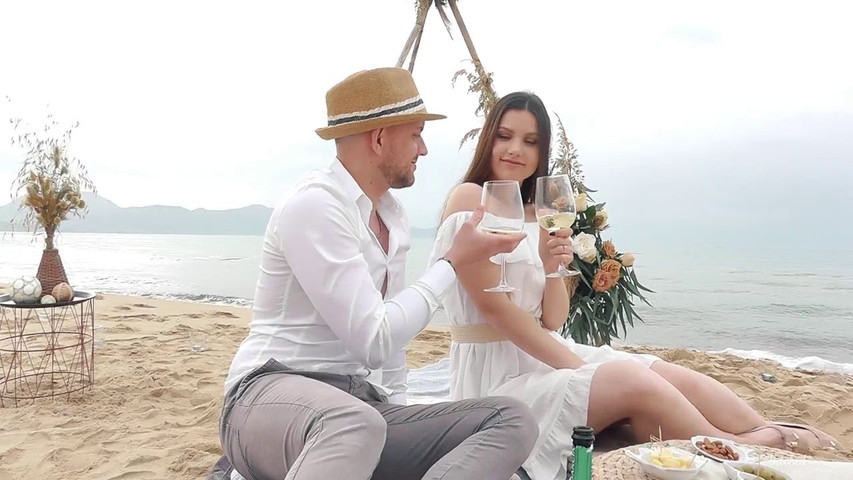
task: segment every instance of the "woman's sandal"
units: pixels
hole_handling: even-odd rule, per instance
[[[771,422],[776,425],[793,429],[800,429],[811,433],[816,437],[819,447],[824,448],[837,449],[839,445],[836,439],[822,431],[816,428],[807,425],[783,422]]]
[[[832,437],[818,429],[805,425],[782,422],[772,422],[771,424],[756,427],[743,433],[750,433],[769,428],[776,430],[781,436],[786,450],[802,454],[808,454],[816,448],[825,448],[836,449],[838,445],[837,441]],[[799,436],[797,433],[789,431],[789,429],[797,429],[802,430],[811,434],[815,437],[815,442],[809,441]]]
[[[808,454],[813,446],[801,441],[799,436],[795,432],[790,432],[778,425],[774,424],[765,425],[759,426],[743,432],[745,434],[750,433],[769,428],[776,430],[781,435],[784,445],[783,449],[793,452],[803,454]]]

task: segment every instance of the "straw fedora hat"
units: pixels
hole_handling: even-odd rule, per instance
[[[418,121],[445,119],[444,115],[428,113],[417,89],[411,74],[408,70],[399,68],[379,68],[355,73],[331,88],[326,95],[328,125],[315,130],[321,138],[328,140],[365,132],[378,128]]]

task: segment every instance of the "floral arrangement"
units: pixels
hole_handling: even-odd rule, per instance
[[[12,143],[20,146],[24,153],[24,161],[12,186],[13,200],[20,192],[24,193],[20,209],[28,208],[24,221],[35,230],[43,230],[46,235],[47,249],[53,249],[53,237],[60,224],[71,214],[80,217],[85,216],[86,204],[82,197],[82,190],[94,191],[95,187],[89,179],[86,171],[81,162],[75,158],[69,158],[66,154],[72,131],[76,125],[56,135],[52,135],[59,124],[51,116],[49,124],[44,128],[45,136],[37,131],[18,132],[20,119],[12,119],[17,134],[12,137]]]
[[[46,293],[50,293],[57,284],[68,282],[67,277],[54,241],[61,223],[73,215],[82,218],[87,214],[87,206],[82,196],[83,191],[97,192],[94,185],[81,161],[68,155],[68,149],[73,131],[80,123],[63,130],[53,115],[48,115],[48,122],[43,128],[33,129],[14,118],[10,120],[13,128],[12,144],[21,148],[23,155],[23,164],[12,184],[11,197],[15,199],[22,194],[19,212],[23,212],[23,223],[34,232],[44,231],[45,237],[45,247],[39,267],[37,277]]]
[[[572,229],[574,233],[573,244],[575,256],[571,267],[581,275],[565,278],[571,299],[569,316],[561,331],[564,337],[571,337],[575,342],[599,346],[611,343],[612,339],[620,336],[627,332],[628,325],[634,327],[634,319],[643,320],[634,310],[638,300],[650,305],[642,292],[655,293],[639,282],[634,271],[635,256],[631,253],[618,251],[612,240],[602,240],[601,233],[609,228],[609,217],[604,203],[595,204],[589,193],[596,193],[584,184],[584,174],[574,145],[567,137],[561,118],[555,113],[557,119],[555,131],[556,148],[552,150],[549,174],[567,174],[575,192],[579,192],[575,198],[577,215]]]
[[[609,226],[609,219],[603,203],[595,205],[583,187],[579,185],[581,191],[576,198],[577,217],[574,226],[573,248],[576,254],[571,266],[582,274],[569,279],[572,296],[569,318],[562,331],[563,336],[571,336],[575,342],[599,346],[611,343],[612,338],[620,338],[620,324],[622,334],[627,333],[627,325],[634,326],[634,319],[642,320],[635,310],[637,299],[651,306],[642,292],[653,292],[640,283],[634,270],[635,257],[633,253],[618,251],[612,240],[603,240],[601,235]]]
[[[65,130],[59,131],[59,124],[52,114],[48,116],[48,122],[43,129],[26,130],[20,118],[9,120],[13,127],[12,144],[19,146],[24,154],[24,161],[12,185],[12,198],[14,199],[23,191],[20,209],[27,211],[23,222],[33,228],[34,233],[42,229],[46,235],[46,249],[53,249],[53,238],[61,222],[67,219],[71,214],[82,218],[86,212],[86,204],[82,197],[82,190],[95,191],[95,186],[88,177],[86,169],[78,159],[68,157],[67,152],[73,130],[79,123]]]

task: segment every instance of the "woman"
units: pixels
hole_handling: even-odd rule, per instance
[[[458,269],[458,283],[445,298],[444,306],[452,326],[451,367],[451,395],[453,399],[506,394],[526,401],[538,418],[540,433],[535,449],[522,468],[535,480],[565,478],[564,464],[571,445],[572,427],[587,424],[598,432],[617,422],[627,420],[641,441],[661,430],[665,439],[686,439],[699,434],[725,438],[744,443],[789,448],[832,440],[821,432],[803,427],[790,427],[768,422],[725,386],[707,376],[647,355],[634,355],[604,347],[578,345],[554,332],[563,325],[569,311],[569,298],[562,278],[546,278],[544,274],[556,271],[560,262],[571,262],[573,255],[569,229],[550,235],[536,223],[533,201],[536,176],[546,175],[551,134],[549,114],[539,98],[531,93],[517,92],[503,97],[488,114],[471,164],[461,184],[452,191],[446,203],[430,262],[438,260],[448,248],[456,231],[480,203],[483,183],[488,180],[518,180],[525,208],[527,239],[505,259],[508,283],[520,290],[512,294],[487,293],[483,289],[497,284],[499,276],[498,258]]]

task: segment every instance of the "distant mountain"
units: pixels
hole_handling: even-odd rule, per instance
[[[224,210],[188,209],[181,207],[168,206],[120,207],[107,199],[84,193],[89,212],[83,220],[72,216],[60,226],[62,232],[162,234],[194,234],[249,235],[263,235],[273,209],[262,205],[254,205],[236,209]],[[17,215],[19,202],[15,201],[0,208],[0,231],[25,230],[20,224],[13,226],[9,222]],[[18,216],[18,221],[24,215],[22,211]]]
[[[191,210],[181,207],[169,206],[119,207],[108,199],[84,193],[89,212],[83,220],[72,216],[59,227],[63,233],[106,233],[163,234],[238,235],[263,235],[273,208],[260,205],[255,205],[229,210],[213,210],[199,209]],[[19,221],[25,212],[17,213],[20,202],[16,201],[0,207],[0,231],[25,231],[24,227],[19,224],[12,226],[10,220],[16,217]],[[435,228],[422,228],[412,227],[411,236],[418,238],[435,238]]]

